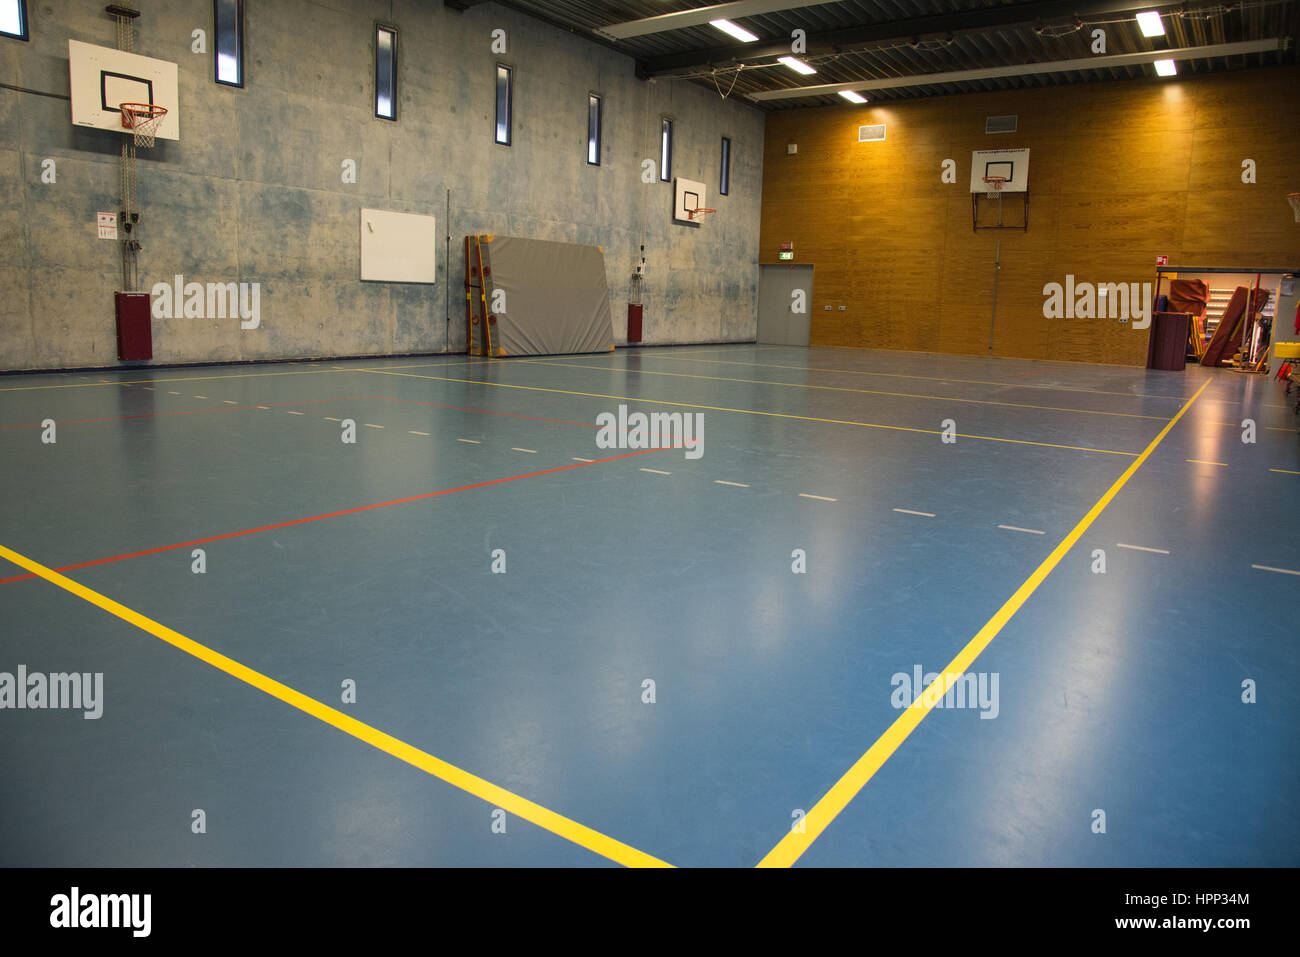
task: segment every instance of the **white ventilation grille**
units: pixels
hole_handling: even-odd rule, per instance
[[[1018,128],[1018,115],[1001,115],[997,116],[986,116],[986,125],[985,130],[986,134],[1015,133]]]
[[[859,126],[859,142],[883,141],[886,137],[886,127],[884,124],[878,125]]]

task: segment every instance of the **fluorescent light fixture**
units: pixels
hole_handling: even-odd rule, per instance
[[[1175,61],[1171,59],[1161,59],[1153,62],[1157,76],[1164,77],[1173,76],[1177,74],[1177,70]]]
[[[867,102],[867,98],[856,92],[851,90],[842,90],[837,93],[845,99],[856,104],[862,104]]]
[[[757,41],[758,37],[747,30],[726,19],[716,19],[709,22],[712,26],[740,41],[748,43]]]
[[[781,56],[778,61],[794,72],[804,75],[811,75],[817,73],[816,69],[804,62],[792,56]]]
[[[1160,14],[1154,11],[1139,12],[1135,18],[1144,37],[1152,37],[1163,36],[1166,32]]]

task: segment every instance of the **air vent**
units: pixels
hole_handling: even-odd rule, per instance
[[[886,126],[883,124],[877,125],[859,126],[859,142],[883,141],[886,137]]]
[[[985,134],[1015,133],[1018,128],[1018,115],[1000,115],[998,116],[986,116]]]

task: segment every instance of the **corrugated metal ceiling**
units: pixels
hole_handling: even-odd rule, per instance
[[[1154,3],[1148,8],[1162,11],[1167,36],[1143,38],[1131,11],[1034,20],[1034,3],[1023,0],[848,0],[731,19],[760,37],[757,47],[788,42],[792,30],[804,29],[810,37],[866,26],[881,26],[932,14],[960,14],[976,27],[943,35],[846,44],[804,57],[819,73],[804,78],[773,62],[775,55],[747,56],[738,63],[732,55],[709,57],[702,54],[732,44],[728,38],[707,24],[614,41],[599,36],[599,27],[711,5],[692,0],[498,0],[505,4],[634,56],[643,70],[682,77],[739,98],[755,92],[816,84],[848,82],[1094,57],[1092,30],[1105,29],[1107,55],[1231,42],[1291,37],[1290,49],[1239,56],[1183,60],[1178,67],[1183,75],[1297,62],[1295,37],[1300,30],[1300,0],[1241,0],[1237,2],[1187,2],[1180,7]],[[958,93],[1091,82],[1153,75],[1151,65],[1113,67],[873,90],[869,97],[877,101]],[[786,109],[843,102],[834,94],[755,103],[762,109]],[[980,28],[981,11],[1013,11],[1017,6],[1026,8],[1023,22]],[[693,63],[667,70],[661,58],[682,56]],[[1079,2],[1080,10],[1100,6]]]

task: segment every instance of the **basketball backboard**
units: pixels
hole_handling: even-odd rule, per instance
[[[155,135],[160,139],[179,140],[178,67],[176,63],[76,41],[68,40],[72,123],[76,125],[125,133],[119,107],[123,102],[151,103],[168,109]]]
[[[680,222],[691,222],[689,211],[699,208],[707,207],[706,186],[702,183],[680,177],[675,179],[674,219]]]
[[[984,182],[984,177],[1003,177],[1005,181],[1000,188],[1003,193],[1027,192],[1028,180],[1029,148],[1004,150],[978,150],[973,152],[970,182],[970,193],[987,193],[992,188]]]

